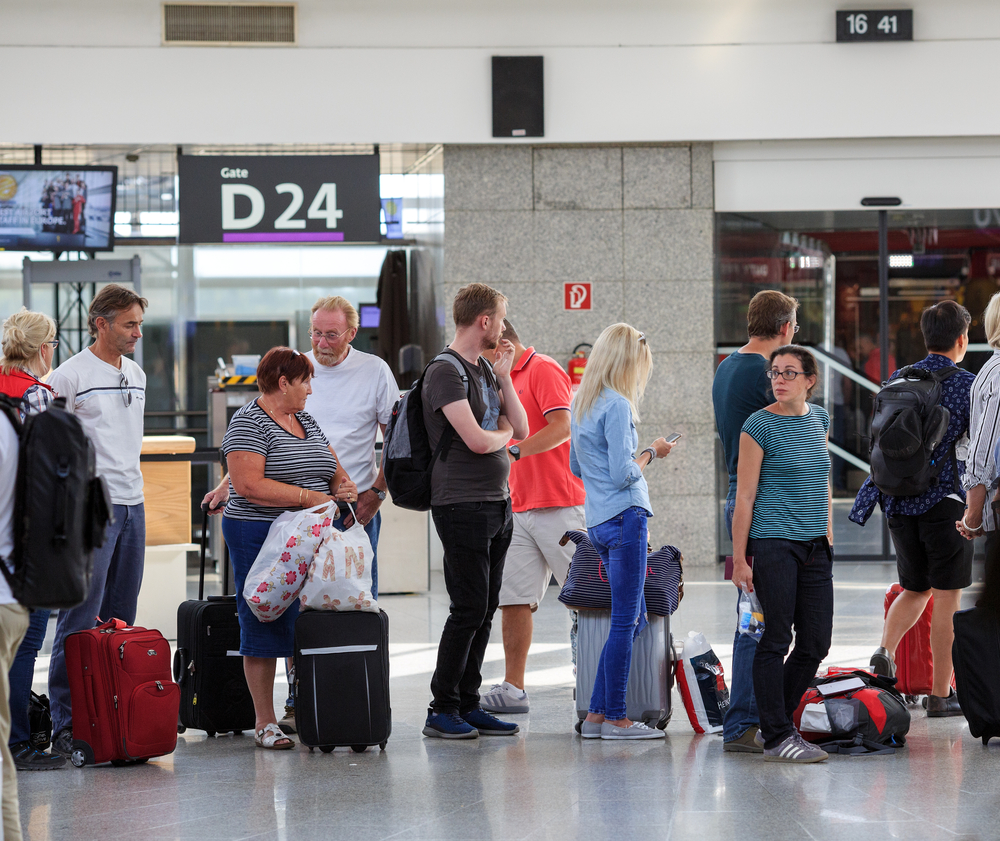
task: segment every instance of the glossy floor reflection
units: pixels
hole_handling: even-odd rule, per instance
[[[536,616],[535,644],[529,665],[530,714],[519,716],[521,735],[455,743],[421,737],[437,640],[448,605],[439,574],[429,596],[395,596],[382,599],[391,621],[393,732],[386,751],[311,753],[305,748],[274,754],[255,749],[250,736],[209,738],[192,730],[180,737],[175,754],[136,768],[102,767],[20,775],[21,813],[27,839],[197,839],[283,841],[314,839],[554,839],[783,841],[787,839],[995,839],[1000,811],[1000,741],[986,749],[969,735],[964,718],[930,720],[915,706],[908,748],[890,757],[835,757],[817,766],[793,767],[763,762],[759,756],[722,753],[720,737],[694,735],[675,692],[675,713],[664,741],[627,744],[581,740],[571,733],[573,705],[568,613],[551,591]],[[894,567],[878,564],[838,564],[834,645],[828,663],[864,664],[879,639],[884,587],[893,580]],[[717,571],[688,570],[685,599],[672,621],[675,638],[695,629],[705,633],[728,669],[736,596]],[[488,682],[503,677],[498,618],[484,673]],[[41,659],[36,673],[43,691],[47,658]],[[285,685],[278,685],[275,703],[283,702]]]

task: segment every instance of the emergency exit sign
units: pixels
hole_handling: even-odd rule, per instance
[[[836,12],[836,41],[841,42],[874,41],[913,41],[912,9],[897,9],[895,10],[853,10]]]

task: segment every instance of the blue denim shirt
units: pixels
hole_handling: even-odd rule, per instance
[[[638,435],[632,419],[630,405],[625,398],[607,387],[598,398],[588,415],[583,416],[573,411],[571,424],[570,468],[574,475],[583,479],[586,492],[584,507],[587,528],[599,525],[633,506],[642,507],[652,516],[647,483],[633,458],[638,444]]]

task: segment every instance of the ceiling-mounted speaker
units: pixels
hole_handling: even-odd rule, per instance
[[[492,56],[493,133],[493,137],[544,137],[543,56]]]

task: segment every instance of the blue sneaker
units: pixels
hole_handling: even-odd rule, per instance
[[[513,723],[501,721],[478,706],[477,708],[467,713],[462,714],[461,718],[469,725],[473,727],[482,735],[509,736],[519,732],[519,726]]]
[[[435,713],[430,710],[422,732],[426,737],[450,739],[474,739],[479,737],[479,731],[456,713]]]

